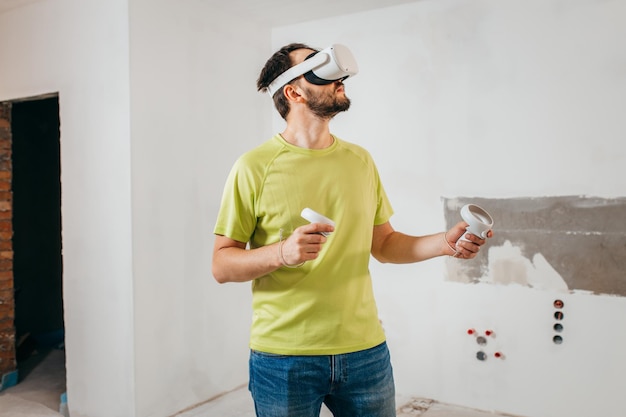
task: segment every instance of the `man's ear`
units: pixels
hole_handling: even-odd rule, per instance
[[[301,101],[303,98],[303,91],[297,86],[292,84],[288,84],[283,87],[283,93],[289,102],[290,101]]]

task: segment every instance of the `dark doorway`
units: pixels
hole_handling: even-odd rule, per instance
[[[62,350],[64,346],[62,271],[60,156],[60,128],[58,96],[41,99],[13,102],[11,116],[12,146],[13,236],[15,305],[15,323],[17,350],[17,362],[20,381],[52,350]]]

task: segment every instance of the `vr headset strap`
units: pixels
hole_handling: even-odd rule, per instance
[[[320,52],[308,59],[290,68],[277,77],[267,88],[268,92],[271,97],[281,88],[292,80],[321,65],[325,64],[329,59],[329,55],[325,53]]]

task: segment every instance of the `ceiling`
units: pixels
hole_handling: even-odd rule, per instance
[[[292,0],[202,0],[208,5],[227,12],[251,18],[272,26],[284,26],[301,22],[380,8],[414,2],[418,0]],[[18,7],[44,0],[0,0],[0,13]]]

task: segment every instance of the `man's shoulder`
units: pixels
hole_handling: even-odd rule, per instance
[[[370,152],[362,146],[356,143],[344,140],[336,136],[334,137],[339,141],[339,146],[345,150],[363,159],[372,159]]]
[[[242,154],[239,158],[239,162],[248,164],[251,163],[257,163],[266,161],[272,158],[276,153],[280,151],[281,147],[280,142],[276,140],[276,137],[273,137],[251,149]]]

